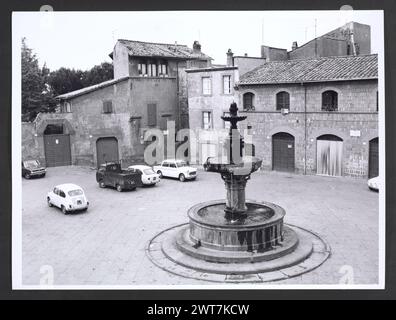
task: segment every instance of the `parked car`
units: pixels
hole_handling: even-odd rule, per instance
[[[369,189],[375,191],[379,191],[380,185],[380,181],[378,176],[373,178],[372,178],[368,180],[368,185]]]
[[[68,183],[66,184],[62,184],[54,187],[54,189],[47,194],[47,203],[49,207],[55,206],[61,209],[64,214],[68,214],[69,212],[81,210],[85,211],[88,209],[89,203],[86,197],[82,188],[74,184]]]
[[[144,165],[134,165],[128,167],[128,171],[130,171],[137,172],[141,174],[141,183],[144,185],[154,185],[159,182],[160,182],[160,178],[159,174],[155,173],[153,169],[151,167]]]
[[[96,173],[96,180],[101,188],[104,188],[108,186],[116,188],[120,192],[124,190],[135,190],[137,186],[141,186],[141,175],[140,173],[127,170],[122,170],[120,162],[110,162],[100,166]]]
[[[153,167],[154,171],[159,174],[160,177],[168,177],[177,178],[182,182],[187,179],[192,180],[196,179],[197,175],[197,172],[196,168],[191,167],[183,160],[170,159],[164,160],[161,164]]]
[[[210,167],[210,163],[211,159],[214,159],[214,157],[208,157],[204,163],[203,162],[203,167],[205,171],[211,171]]]
[[[22,162],[22,176],[27,179],[29,179],[32,177],[44,177],[46,173],[46,168],[42,166],[38,160],[26,160]]]

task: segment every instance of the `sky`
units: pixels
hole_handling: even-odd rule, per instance
[[[291,50],[292,42],[297,41],[299,46],[314,38],[321,35],[352,21],[371,25],[371,41],[372,53],[380,53],[383,49],[383,20],[382,11],[333,10],[335,11],[191,11],[131,12],[13,12],[13,37],[15,41],[25,37],[28,45],[38,57],[41,66],[44,62],[51,71],[64,67],[85,70],[106,61],[111,62],[109,55],[117,39],[125,39],[152,42],[185,44],[191,47],[195,39],[200,42],[204,53],[212,57],[215,64],[226,64],[226,53],[229,48],[237,55],[260,56],[260,45],[266,45]]]

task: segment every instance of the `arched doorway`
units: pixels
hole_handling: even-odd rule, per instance
[[[378,141],[378,137],[369,141],[369,148],[368,175],[369,178],[375,177],[379,175],[379,156]]]
[[[294,136],[288,133],[283,132],[279,132],[272,136],[272,168],[273,170],[289,172],[294,172],[295,168],[295,140]]]
[[[71,165],[71,156],[70,135],[65,133],[64,123],[56,123],[54,124],[48,124],[43,132],[44,136],[44,148],[46,164],[47,167],[64,166]]]
[[[342,176],[342,157],[343,141],[340,137],[333,135],[327,134],[321,136],[317,138],[317,174],[321,175],[338,176]]]
[[[105,164],[107,162],[118,161],[119,159],[118,140],[114,137],[103,137],[105,138],[100,138],[96,141],[97,157],[97,164],[98,168],[101,164]]]

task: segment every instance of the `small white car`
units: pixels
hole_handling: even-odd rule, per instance
[[[160,182],[160,177],[151,167],[144,165],[133,165],[128,167],[128,170],[134,171],[140,173],[141,175],[141,181],[143,185],[154,185],[159,182]]]
[[[68,183],[66,184],[62,184],[57,186],[51,191],[47,195],[47,203],[49,207],[55,206],[61,209],[64,214],[67,214],[72,211],[82,210],[84,211],[88,209],[89,203],[86,197],[82,188],[74,184]]]
[[[176,178],[183,182],[187,179],[192,180],[196,179],[197,175],[197,169],[189,166],[187,164],[184,160],[170,159],[164,161],[159,165],[153,167],[154,171],[160,175],[160,176]]]
[[[368,185],[369,189],[376,191],[379,191],[380,185],[380,183],[379,176],[372,178],[368,180]]]

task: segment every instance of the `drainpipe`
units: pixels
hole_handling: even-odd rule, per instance
[[[301,85],[304,86],[304,175],[306,175],[306,171],[307,163],[306,165],[307,159],[307,105],[306,101],[307,95],[307,89],[303,82],[302,81]]]

